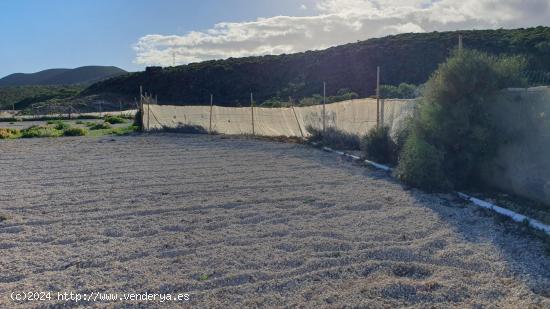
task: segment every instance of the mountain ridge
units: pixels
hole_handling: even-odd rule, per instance
[[[402,82],[417,84],[424,83],[435,70],[458,44],[458,35],[463,35],[465,47],[484,51],[494,54],[516,54],[525,56],[529,63],[529,68],[547,74],[550,70],[550,28],[541,26],[534,28],[479,30],[401,34],[341,45],[323,50],[309,51],[300,53],[214,60],[173,67],[150,67],[142,72],[137,72],[105,80],[92,85],[81,93],[82,96],[106,93],[113,94],[129,99],[139,96],[139,88],[158,97],[160,104],[198,104],[207,102],[211,93],[218,104],[229,106],[248,105],[251,91],[259,103],[277,96],[285,101],[289,97],[297,99],[315,94],[322,94],[323,82],[327,82],[327,95],[333,95],[340,89],[347,88],[363,96],[373,95],[376,83],[376,67],[380,65],[382,72],[381,83],[397,85]]]
[[[6,76],[0,79],[0,86],[19,86],[42,85],[64,85],[85,84],[89,84],[113,77],[129,73],[115,66],[83,66],[72,69],[58,68],[44,70],[33,73],[14,73]]]

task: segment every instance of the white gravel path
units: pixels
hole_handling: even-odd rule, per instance
[[[39,139],[0,141],[0,215],[7,217],[0,224],[0,308],[36,307],[41,308],[98,307],[126,308],[231,307],[357,307],[380,308],[407,307],[430,308],[550,308],[550,257],[544,253],[543,244],[530,236],[516,233],[470,206],[450,197],[429,195],[415,190],[407,190],[383,173],[358,166],[332,154],[304,146],[238,138],[159,134],[120,137]],[[191,300],[183,303],[133,302],[13,302],[9,297],[13,291],[176,293],[189,293]]]

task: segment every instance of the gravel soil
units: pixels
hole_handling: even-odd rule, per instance
[[[516,232],[513,227],[449,196],[428,194],[406,188],[384,173],[360,166],[332,154],[303,145],[216,136],[196,136],[172,134],[123,136],[125,137],[32,139],[0,141],[0,308],[36,307],[41,308],[90,307],[94,308],[265,307],[344,307],[393,308],[397,307],[440,308],[550,308],[550,259],[542,242],[528,234]],[[98,302],[48,301],[11,301],[11,293],[25,291],[61,292],[90,293],[190,293],[188,302],[129,301]]]

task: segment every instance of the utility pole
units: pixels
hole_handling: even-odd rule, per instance
[[[325,132],[326,128],[326,82],[323,82],[323,117],[323,124],[322,129],[323,127],[323,133]]]
[[[377,108],[377,114],[376,125],[378,129],[380,126],[380,68],[378,65],[377,70],[377,75],[376,90]]]

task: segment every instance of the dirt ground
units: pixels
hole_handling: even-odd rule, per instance
[[[202,307],[357,307],[380,308],[410,307],[427,308],[550,308],[550,260],[541,242],[528,235],[511,231],[510,227],[449,196],[436,196],[405,188],[382,172],[355,165],[335,155],[302,145],[215,136],[158,134],[117,137],[36,139],[0,141],[0,215],[5,218],[0,224],[0,308],[34,307],[43,308],[72,307],[155,308]],[[57,293],[189,293],[190,301],[172,302],[145,301],[79,302],[57,300]],[[52,301],[11,301],[10,294],[23,291],[52,292]]]

